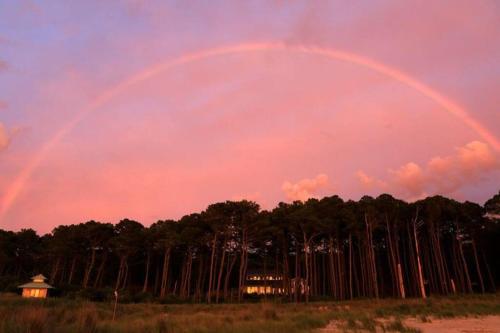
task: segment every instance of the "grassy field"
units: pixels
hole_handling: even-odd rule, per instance
[[[152,332],[165,333],[169,332],[190,333],[232,332],[245,333],[271,333],[284,332],[289,333],[312,332],[327,325],[332,319],[343,323],[344,331],[375,331],[376,326],[387,332],[416,332],[403,326],[401,319],[407,317],[416,317],[423,321],[433,318],[473,316],[500,314],[500,295],[469,296],[440,298],[431,298],[425,301],[419,300],[364,300],[345,302],[321,302],[306,304],[282,304],[266,303],[244,304],[202,305],[197,304],[169,305],[153,304],[119,304],[116,320],[112,321],[113,307],[111,303],[95,303],[63,299],[31,300],[5,294],[0,296],[0,333],[7,333],[83,332],[87,333],[100,332]]]

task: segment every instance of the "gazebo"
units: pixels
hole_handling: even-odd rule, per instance
[[[17,288],[22,288],[22,297],[33,298],[46,298],[48,294],[48,289],[53,289],[53,287],[46,283],[45,284],[46,277],[40,274],[32,277],[32,282],[21,285]]]

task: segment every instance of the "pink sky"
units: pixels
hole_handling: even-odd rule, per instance
[[[438,3],[375,1],[363,4],[347,4],[343,2],[293,2],[212,2],[205,4],[130,1],[117,4],[90,1],[72,6],[63,2],[18,1],[0,6],[0,228],[16,230],[31,227],[45,233],[57,225],[82,222],[91,219],[114,223],[127,216],[148,225],[159,219],[178,218],[220,200],[249,198],[270,209],[279,202],[338,194],[345,199],[388,192],[411,201],[434,193],[482,203],[500,189],[500,163],[498,146],[493,145],[500,135],[498,88],[500,75],[500,13],[494,1],[443,1]],[[300,48],[342,51],[375,61],[428,87],[462,109],[485,131],[478,131],[421,91],[370,67],[308,52],[296,52]],[[184,58],[186,54],[255,43],[290,46],[220,54],[182,61],[111,94],[115,87],[147,69]],[[108,93],[109,99],[100,104],[100,95]],[[67,129],[57,140],[53,137]]]

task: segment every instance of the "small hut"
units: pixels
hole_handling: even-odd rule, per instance
[[[53,287],[46,283],[45,284],[46,277],[40,274],[32,277],[32,282],[21,285],[17,288],[22,288],[22,297],[33,298],[46,298],[48,294],[48,289],[53,289]]]

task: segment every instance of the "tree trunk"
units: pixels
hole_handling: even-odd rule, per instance
[[[122,290],[126,289],[127,286],[129,281],[129,270],[128,261],[126,258],[124,266],[124,273],[122,285],[120,289]]]
[[[228,297],[228,290],[230,279],[231,273],[234,267],[237,257],[236,255],[232,255],[232,259],[230,260],[228,260],[228,265],[229,265],[226,272],[224,284],[224,300],[226,301]]]
[[[153,294],[157,296],[158,292],[160,281],[160,272],[161,266],[160,264],[156,259],[157,263],[155,266],[155,274],[153,290]]]
[[[226,244],[227,240],[225,236],[222,248],[222,257],[221,259],[219,272],[217,280],[216,295],[216,303],[220,302],[219,301],[219,296],[221,284],[222,275],[223,275],[225,259],[226,255]]]
[[[396,297],[400,296],[399,283],[396,261],[395,256],[392,239],[391,230],[390,224],[387,216],[385,216],[386,223],[387,239],[387,243],[389,251],[388,250],[389,265],[392,277],[392,281],[393,293]]]
[[[459,250],[463,264],[464,268],[465,276],[466,276],[467,288],[469,293],[472,293],[472,285],[468,268],[464,253],[463,252],[463,248],[462,243],[461,241],[457,239],[459,243]]]
[[[143,293],[147,292],[148,286],[149,275],[150,267],[150,262],[151,252],[149,251],[148,250],[147,255],[146,262],[145,275],[143,287],[142,291]]]
[[[185,294],[186,280],[188,264],[188,255],[187,253],[184,257],[182,265],[181,274],[180,281],[181,279],[179,291],[179,295],[181,299],[184,299]]]
[[[343,271],[343,267],[341,259],[341,252],[343,257],[343,249],[341,249],[340,240],[339,242],[339,237],[337,237],[336,242],[338,247],[336,252],[338,275],[338,283],[339,299],[344,300],[345,296],[344,289],[345,285],[345,281]]]
[[[53,284],[54,283],[58,273],[60,265],[61,258],[62,257],[58,256],[55,263],[53,268],[51,274],[50,278],[49,283]]]
[[[61,273],[59,276],[58,283],[61,284],[62,284],[65,279],[65,276],[67,272],[67,264],[66,266],[67,261],[65,258],[63,261]]]
[[[329,235],[329,259],[330,273],[330,277],[332,293],[334,299],[338,299],[337,286],[335,275],[336,275],[334,261],[334,248],[333,237]]]
[[[476,268],[480,284],[481,291],[484,295],[485,291],[485,290],[483,278],[478,258],[476,244],[473,238],[472,240],[472,245],[475,261],[476,264]]]
[[[418,210],[415,218],[413,222],[413,234],[414,238],[416,255],[417,259],[418,277],[420,288],[420,293],[422,298],[424,299],[426,298],[426,294],[423,275],[421,262],[419,248],[416,225],[418,217]]]
[[[363,297],[367,296],[368,286],[368,279],[366,270],[367,266],[366,254],[361,247],[361,245],[359,239],[358,240],[358,249],[360,264],[361,285],[361,294]]]
[[[168,285],[168,277],[169,267],[171,248],[167,247],[164,252],[163,266],[161,283],[160,288],[160,297],[162,298],[166,296]]]
[[[458,249],[458,241],[455,236],[453,240],[452,247],[452,252],[453,264],[455,271],[455,276],[459,285],[459,289],[463,294],[466,290],[465,279],[463,271],[463,268],[460,260],[461,260],[458,255],[459,250]]]
[[[121,256],[120,261],[120,263],[117,277],[115,285],[115,290],[119,290],[122,283],[123,282],[121,282],[124,276],[126,256]]]
[[[68,280],[68,284],[71,285],[75,269],[76,263],[76,257],[74,257],[72,261],[70,272]]]
[[[305,233],[303,233],[304,248],[305,266],[306,271],[305,284],[305,299],[306,305],[309,301],[309,285],[310,277],[309,258],[309,253],[308,253],[310,250],[309,246],[309,242],[307,238]]]
[[[371,265],[370,264],[373,287],[374,294],[377,299],[379,298],[379,294],[377,276],[377,272],[375,260],[375,255],[373,245],[372,234],[371,225],[368,220],[366,213],[365,214],[365,220],[367,236],[369,249],[369,257]]]
[[[191,249],[189,249],[188,254],[188,258],[185,276],[184,287],[183,293],[184,297],[189,298],[190,294],[191,286],[191,279],[192,267],[193,257],[193,253]]]
[[[283,266],[283,290],[284,294],[290,297],[290,281],[289,272],[288,247],[287,245],[286,234],[283,238],[282,246]]]
[[[358,298],[361,294],[361,291],[359,274],[360,274],[356,266],[356,256],[354,251],[353,256],[353,274],[355,285],[355,293],[354,293]],[[358,254],[358,258],[360,258],[359,256]],[[361,266],[361,261],[360,264]]]
[[[215,232],[213,241],[212,242],[211,260],[210,265],[209,278],[209,282],[207,294],[207,303],[211,304],[213,276],[215,256],[216,255],[216,251],[217,233]]]
[[[96,249],[94,248],[92,248],[91,253],[91,257],[90,262],[87,268],[85,273],[84,278],[82,285],[83,288],[86,288],[88,284],[95,261]]]
[[[295,273],[294,294],[294,302],[298,304],[299,288],[301,287],[300,270],[300,249],[297,240],[295,245],[296,249],[295,258]]]
[[[247,231],[246,227],[243,227],[242,234],[241,248],[240,259],[239,275],[238,286],[238,302],[241,302],[244,285],[245,279],[246,278],[245,273],[245,268],[247,252]]]
[[[108,252],[105,248],[104,251],[103,257],[98,269],[97,275],[94,282],[94,288],[99,287],[101,284],[103,278],[103,274],[106,262],[107,262]]]
[[[353,298],[353,285],[352,270],[353,272],[352,265],[352,235],[353,234],[349,233],[349,293],[351,301]]]
[[[420,291],[420,284],[419,280],[417,264],[416,259],[416,252],[413,245],[413,238],[410,231],[410,226],[411,222],[406,224],[407,238],[407,253],[409,253],[404,256],[409,259],[408,265],[409,267],[408,271],[410,271],[411,275],[411,279],[409,279],[409,285],[412,289],[412,295],[416,296],[420,294],[419,289]]]
[[[481,255],[482,258],[485,265],[488,276],[489,282],[491,287],[491,291],[496,292],[496,287],[493,276],[490,269],[487,259],[483,250],[480,249]]]
[[[204,268],[203,266],[204,258],[202,254],[199,255],[199,260],[198,273],[196,285],[196,297],[198,298],[198,302],[201,302],[202,286],[203,277],[204,273]]]

